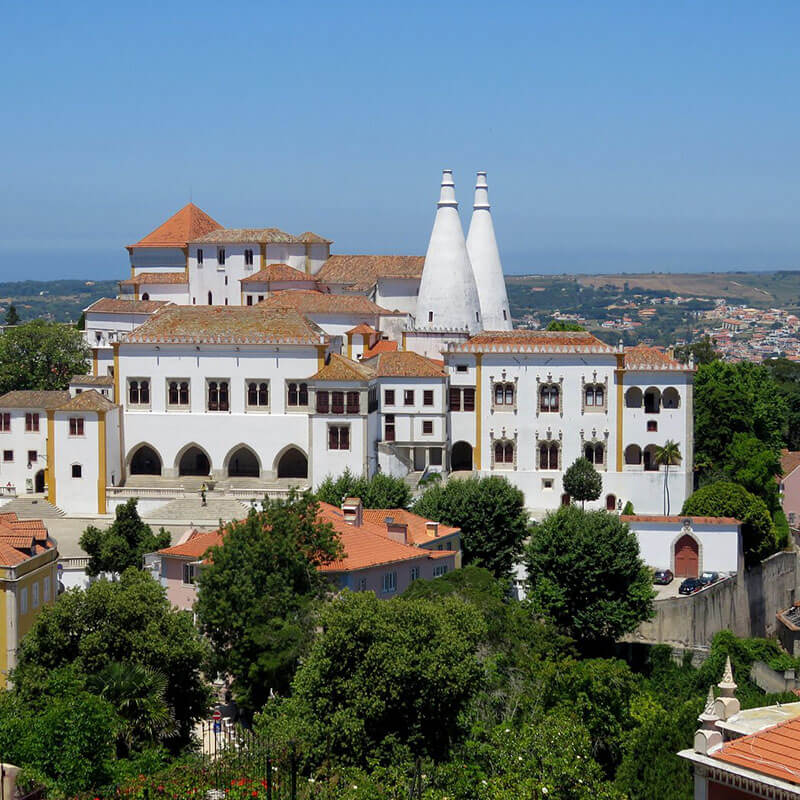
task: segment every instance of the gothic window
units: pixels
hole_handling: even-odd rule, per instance
[[[349,414],[356,414],[360,413],[360,393],[357,391],[350,391],[346,393],[346,412]]]
[[[250,408],[263,408],[269,406],[269,383],[266,381],[247,381],[247,406]]]
[[[539,469],[544,470],[556,470],[560,469],[560,443],[552,441],[544,441],[539,444],[538,450],[539,460]]]
[[[584,385],[583,395],[584,411],[603,411],[606,407],[606,388],[604,384],[596,383],[588,383]]]
[[[605,447],[603,443],[591,442],[587,442],[584,446],[584,457],[591,463],[596,466],[602,466],[605,462]]]
[[[229,411],[229,385],[227,381],[208,381],[207,408],[208,411]]]
[[[328,425],[328,446],[330,450],[350,450],[350,429],[349,425]]]
[[[494,446],[494,460],[497,465],[507,464],[508,465],[513,464],[514,460],[514,446],[512,442],[506,441],[497,441]]]
[[[515,405],[515,385],[510,382],[500,382],[494,384],[494,406],[507,406],[511,407]]]
[[[145,379],[130,379],[128,382],[128,402],[130,406],[148,406],[150,401],[149,392],[149,380]]]
[[[540,386],[540,411],[543,413],[560,411],[560,387],[554,384],[550,383]]]
[[[289,382],[287,389],[287,405],[291,407],[303,407],[308,406],[308,387],[306,383]]]
[[[189,407],[189,381],[176,379],[168,381],[168,407]]]

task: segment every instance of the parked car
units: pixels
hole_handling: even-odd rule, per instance
[[[689,577],[682,582],[679,588],[679,594],[686,595],[690,595],[700,590],[705,584],[698,578]]]
[[[705,585],[710,585],[714,583],[719,580],[719,573],[715,571],[705,571],[700,575],[699,580]]]
[[[654,584],[663,585],[668,585],[674,580],[674,576],[671,570],[667,569],[659,569],[654,572],[653,581]]]

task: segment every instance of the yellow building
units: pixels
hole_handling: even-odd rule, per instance
[[[0,627],[0,688],[8,684],[8,673],[16,665],[17,651],[21,638],[29,631],[42,608],[55,602],[58,587],[57,570],[58,553],[55,541],[49,537],[42,520],[19,520],[14,513],[6,514],[0,513],[0,609],[3,615],[3,623]]]

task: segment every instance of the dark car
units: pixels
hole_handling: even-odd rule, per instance
[[[700,575],[699,580],[705,585],[711,585],[719,580],[719,573],[714,571],[705,571]]]
[[[653,583],[659,585],[668,585],[674,580],[674,576],[671,570],[667,569],[662,569],[654,571]]]
[[[681,584],[679,588],[679,594],[686,595],[692,594],[701,589],[705,584],[698,578],[690,578],[685,579]]]

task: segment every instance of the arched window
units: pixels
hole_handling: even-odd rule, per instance
[[[543,384],[540,389],[540,412],[558,412],[560,407],[560,394],[559,387],[554,384]]]
[[[189,381],[182,381],[174,380],[169,382],[168,389],[168,405],[178,407],[189,405]]]
[[[627,408],[640,408],[642,404],[642,391],[637,387],[630,387],[625,394],[625,403]]]
[[[587,384],[584,388],[584,406],[586,410],[602,410],[605,406],[605,387],[601,384]]]
[[[656,458],[657,446],[652,444],[645,447],[643,452],[644,468],[645,471],[659,471],[660,466]]]
[[[640,447],[634,443],[626,447],[625,452],[625,465],[641,465],[642,461],[642,451]]]
[[[128,395],[129,405],[136,405],[138,406],[149,405],[150,400],[149,395],[149,380],[145,379],[134,379],[129,381],[128,388]]]
[[[149,293],[146,292],[142,294],[141,299],[143,301],[149,301],[150,298]]]
[[[497,440],[494,444],[494,464],[498,466],[510,466],[514,464],[514,443],[509,440]]]
[[[207,410],[212,411],[229,411],[229,387],[227,381],[210,381],[208,384],[208,403]]]
[[[208,305],[213,305],[213,300],[212,293],[209,289],[207,297],[208,301]]]
[[[308,406],[308,388],[306,383],[301,383],[291,382],[288,384],[287,399],[287,405],[293,407],[304,406]]]
[[[515,384],[512,382],[506,382],[503,381],[494,383],[494,403],[495,407],[505,406],[506,407],[513,407],[515,404]]]
[[[608,494],[606,497],[606,511],[612,511],[616,510],[616,496],[613,494]]]
[[[556,470],[560,469],[559,463],[560,447],[557,442],[541,442],[539,446],[539,468],[543,470]]]
[[[269,384],[265,381],[249,381],[247,385],[247,405],[252,408],[265,407],[269,405]]]
[[[659,413],[661,406],[661,393],[656,387],[649,387],[644,394],[644,409],[645,413]]]
[[[662,408],[673,410],[680,408],[680,395],[678,391],[675,387],[667,387],[662,394]]]
[[[602,443],[587,442],[584,447],[584,457],[591,463],[595,465],[604,465],[604,459],[605,449]]]

